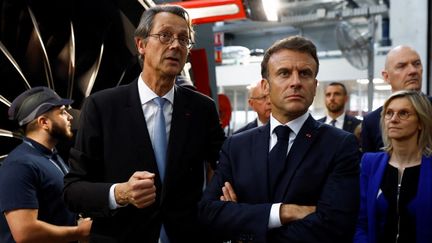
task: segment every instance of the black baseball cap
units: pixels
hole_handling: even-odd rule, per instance
[[[24,92],[14,99],[8,111],[8,115],[10,120],[17,120],[19,125],[22,126],[32,121],[41,115],[47,112],[55,107],[72,104],[74,100],[68,99],[64,99],[59,96],[55,91],[46,87],[41,86],[32,88]]]

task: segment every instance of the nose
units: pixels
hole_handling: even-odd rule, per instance
[[[299,79],[299,74],[296,70],[295,72],[293,72],[291,77],[290,86],[292,88],[298,88],[301,84],[300,77]]]
[[[173,39],[170,45],[172,47],[182,47],[182,44],[181,46],[180,42],[178,38],[173,38]]]
[[[73,116],[68,112],[66,111],[68,118],[68,120],[73,120]]]

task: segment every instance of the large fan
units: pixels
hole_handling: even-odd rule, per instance
[[[351,65],[358,69],[363,70],[368,68],[368,54],[370,50],[369,43],[369,33],[362,34],[355,28],[351,24],[346,21],[339,21],[336,27],[336,37],[339,48],[342,52],[342,54],[348,61]]]

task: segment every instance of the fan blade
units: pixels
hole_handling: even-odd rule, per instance
[[[37,36],[37,38],[41,47],[44,59],[44,64],[45,72],[47,79],[47,86],[52,89],[55,90],[52,72],[51,67],[47,53],[45,46],[42,39],[40,31],[38,27],[36,19],[30,7],[28,7],[29,14],[33,25],[34,30]]]
[[[0,49],[11,63],[20,75],[25,83],[25,84],[27,88],[28,89],[32,88],[31,87],[18,64],[7,49],[0,40]]]

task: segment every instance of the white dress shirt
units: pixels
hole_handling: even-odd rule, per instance
[[[343,127],[345,116],[345,112],[340,115],[340,116],[335,119],[336,120],[335,127],[340,128],[338,129],[343,129]],[[327,115],[326,118],[325,123],[331,125],[331,120],[332,122],[333,118]]]
[[[309,112],[308,112],[299,117],[285,124],[282,124],[271,115],[270,120],[270,127],[271,135],[270,133],[269,151],[276,145],[277,141],[277,136],[274,132],[275,128],[280,125],[285,125],[289,127],[292,131],[290,134],[289,138],[287,154],[288,154],[294,142],[296,137],[304,123],[309,116]],[[275,228],[282,226],[280,219],[280,207],[282,203],[276,203],[272,205],[269,217],[268,229]]]
[[[159,96],[155,93],[149,88],[140,75],[138,81],[138,89],[140,101],[142,107],[151,141],[154,141],[155,135],[155,131],[156,113],[159,106],[152,100]],[[165,98],[168,102],[165,103],[164,107],[164,111],[165,123],[167,135],[167,141],[169,141],[170,128],[171,124],[173,110],[174,94],[174,85],[171,90],[165,94],[162,98]],[[109,198],[109,209],[115,209],[121,206],[116,203],[114,192],[115,186],[118,184],[114,184],[110,187]]]

